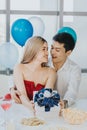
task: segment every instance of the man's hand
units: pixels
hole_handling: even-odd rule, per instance
[[[19,104],[21,104],[20,96],[20,92],[16,89],[13,87],[12,89],[11,87],[10,93],[11,91],[11,96],[14,101]]]
[[[61,100],[60,103],[60,107],[59,116],[62,116],[62,110],[68,107],[68,101],[66,100]]]

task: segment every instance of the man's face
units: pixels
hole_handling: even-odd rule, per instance
[[[64,62],[66,60],[67,56],[67,52],[65,52],[64,44],[60,44],[59,42],[55,42],[55,40],[51,46],[51,52],[50,50],[51,54],[53,63],[57,63]]]

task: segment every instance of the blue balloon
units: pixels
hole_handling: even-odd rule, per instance
[[[73,29],[69,27],[63,27],[57,32],[59,33],[63,33],[64,32],[70,34],[73,38],[76,44],[77,39],[77,35],[74,29]]]
[[[11,33],[13,38],[20,46],[24,46],[27,39],[31,37],[33,34],[33,27],[31,23],[30,24],[29,20],[23,19],[20,19],[16,20],[13,24],[11,29]]]

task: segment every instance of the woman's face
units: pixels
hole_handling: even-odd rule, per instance
[[[49,62],[48,61],[48,44],[45,42],[38,52],[36,58],[36,59],[42,63],[44,62],[45,63]]]

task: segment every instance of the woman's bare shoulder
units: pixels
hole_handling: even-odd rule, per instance
[[[47,71],[50,73],[56,74],[56,70],[52,67],[47,67]]]
[[[22,64],[18,63],[20,64],[15,65],[14,70],[15,71],[19,71],[23,70],[23,64]]]

